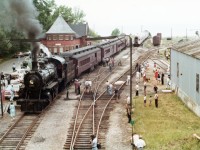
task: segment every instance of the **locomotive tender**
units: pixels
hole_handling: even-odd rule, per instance
[[[24,76],[24,86],[20,90],[20,97],[17,101],[17,105],[21,105],[21,111],[28,112],[41,112],[46,106],[50,104],[52,100],[56,97],[58,93],[62,91],[67,85],[69,83],[80,76],[84,72],[88,70],[92,70],[106,58],[114,55],[120,51],[126,48],[127,42],[126,36],[121,36],[114,39],[95,45],[88,46],[73,50],[72,51],[64,52],[59,55],[51,55],[48,50],[44,45],[40,44],[40,51],[42,52],[42,56],[38,56],[37,63],[32,61],[32,70]]]

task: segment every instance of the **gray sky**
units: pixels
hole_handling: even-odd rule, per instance
[[[171,28],[172,30],[172,36],[185,36],[187,28],[187,35],[190,36],[194,35],[195,31],[198,30],[200,31],[200,19],[199,15],[200,5],[200,0],[55,0],[57,5],[65,5],[74,8],[78,8],[84,11],[86,15],[85,19],[88,23],[90,27],[102,36],[106,36],[110,35],[115,28],[119,28],[121,32],[128,34],[137,34],[141,32],[141,30],[148,30],[154,35],[159,32],[161,32],[163,36],[171,36]]]

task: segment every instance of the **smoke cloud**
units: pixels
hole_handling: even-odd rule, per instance
[[[37,11],[34,5],[32,0],[1,0],[0,5],[0,12],[2,12],[1,15],[6,15],[6,18],[3,24],[3,25],[9,27],[7,26],[13,27],[13,24],[18,29],[24,32],[25,36],[29,39],[36,39],[42,32],[42,27],[38,20],[36,19],[38,15]],[[32,57],[33,61],[37,61],[37,59],[36,57],[39,50],[38,48],[40,43],[32,42],[33,49],[32,52]]]

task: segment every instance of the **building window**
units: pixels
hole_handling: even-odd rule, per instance
[[[196,92],[199,92],[199,74],[196,74]]]
[[[65,36],[65,40],[69,40],[69,36]]]
[[[71,37],[71,40],[73,40],[73,36],[69,36]]]
[[[177,77],[179,77],[179,63],[177,63]]]
[[[48,35],[47,38],[47,40],[52,40],[51,35]]]
[[[63,35],[59,35],[59,40],[63,40]]]
[[[57,40],[57,35],[53,35],[53,40]]]

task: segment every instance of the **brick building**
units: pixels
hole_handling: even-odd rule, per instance
[[[54,54],[58,54],[61,52],[72,50],[74,49],[88,45],[90,45],[90,43],[86,41],[87,36],[89,29],[88,24],[82,24],[68,25],[66,21],[64,20],[62,16],[59,16],[55,21],[48,31],[46,33],[45,39],[43,39],[42,43],[49,48],[50,52]]]

